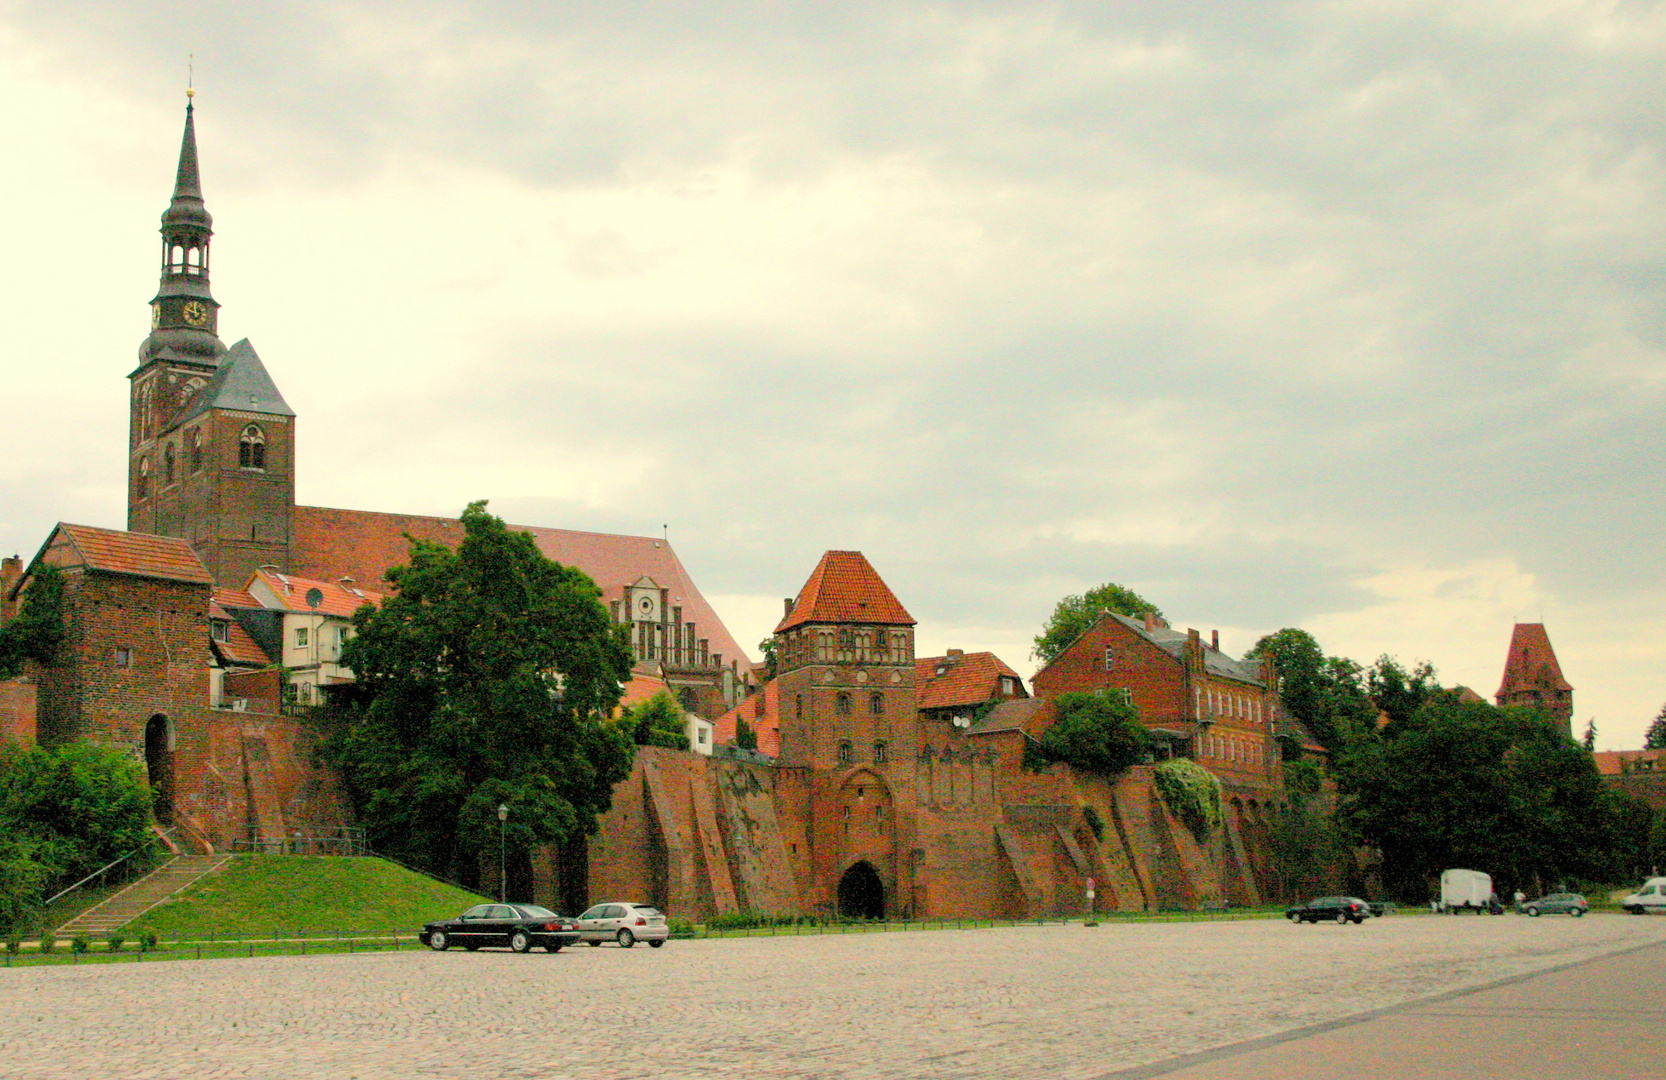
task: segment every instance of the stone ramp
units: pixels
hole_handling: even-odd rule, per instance
[[[72,937],[80,933],[94,938],[106,934],[127,924],[207,875],[221,868],[230,858],[224,855],[182,855],[170,859],[153,871],[59,927],[55,933],[59,937]]]

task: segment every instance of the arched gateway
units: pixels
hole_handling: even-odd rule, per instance
[[[842,875],[838,888],[838,911],[840,916],[849,918],[880,919],[885,916],[885,896],[883,883],[874,867],[866,859],[855,863]]]
[[[173,730],[168,717],[158,714],[151,717],[145,727],[144,737],[145,759],[148,781],[152,791],[153,812],[157,821],[165,825],[173,824],[173,795],[174,781],[173,758]]]

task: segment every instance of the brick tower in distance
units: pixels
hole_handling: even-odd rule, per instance
[[[1518,623],[1514,626],[1501,685],[1495,697],[1497,705],[1537,707],[1557,721],[1568,736],[1572,737],[1572,688],[1563,675],[1544,625],[1540,623]]]
[[[915,685],[914,620],[859,551],[827,551],[776,629],[780,714],[780,765],[803,769],[810,902],[875,917],[896,914],[912,887],[912,869],[903,854],[914,849],[914,770],[919,741]]]
[[[138,366],[131,374],[130,454],[128,484],[128,530],[187,539],[217,582],[238,586],[261,564],[290,567],[294,494],[294,417],[247,339],[227,349],[217,335],[217,305],[209,281],[212,220],[202,199],[192,105],[188,104],[174,193],[162,220],[163,255],[159,290],[151,303],[151,332],[140,346]]]

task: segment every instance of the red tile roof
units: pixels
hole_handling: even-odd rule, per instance
[[[1498,694],[1502,696],[1521,689],[1540,688],[1568,691],[1573,689],[1564,677],[1544,626],[1539,623],[1518,623],[1514,626],[1502,682]]]
[[[287,611],[349,617],[365,604],[380,605],[384,594],[360,588],[356,583],[334,582],[281,573],[260,568],[250,578],[249,591],[252,598],[255,582],[263,584]]]
[[[188,542],[183,539],[60,523],[43,547],[41,555],[55,549],[61,553],[50,561],[58,565],[84,565],[88,570],[206,585],[212,585],[211,576]]]
[[[637,705],[654,697],[660,693],[669,692],[669,685],[661,678],[633,671],[631,678],[624,686],[624,692],[619,704],[620,708]]]
[[[211,645],[219,654],[225,663],[236,666],[263,667],[273,662],[241,625],[225,616],[216,614],[211,607],[211,618],[228,618],[227,641],[211,641]]]
[[[211,594],[213,604],[225,609],[241,608],[246,609],[260,609],[264,606],[257,601],[244,589],[216,585]]]
[[[922,710],[963,706],[977,706],[989,701],[1009,697],[1026,697],[1021,677],[991,652],[978,652],[916,659],[916,683],[917,707]],[[1000,679],[1004,676],[1016,679],[1019,693],[1008,695],[1001,692]]]
[[[553,560],[582,570],[598,584],[604,602],[621,599],[626,588],[645,574],[669,592],[669,605],[683,608],[683,621],[696,623],[699,636],[709,640],[709,652],[721,655],[725,663],[738,662],[743,672],[750,663],[747,653],[734,639],[692,581],[669,544],[664,539],[511,525],[511,529],[529,533],[542,553]],[[318,576],[348,573],[365,583],[380,583],[388,568],[408,562],[408,535],[456,548],[465,532],[457,519],[315,507],[296,506],[293,517],[293,556],[296,572]]]
[[[733,744],[738,727],[737,721],[743,717],[757,736],[757,751],[772,756],[779,756],[779,685],[777,680],[770,680],[755,694],[715,720],[713,740],[716,745]]]
[[[1662,766],[1661,762],[1666,759],[1666,751],[1658,750],[1637,750],[1635,751],[1597,751],[1592,754],[1600,775],[1616,776],[1635,770],[1638,762],[1651,762],[1650,771],[1659,771],[1666,775],[1666,766]]]
[[[775,629],[777,633],[805,623],[857,623],[914,626],[915,621],[859,551],[827,551],[798,595],[794,608]]]

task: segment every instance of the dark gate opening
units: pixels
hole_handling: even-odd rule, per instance
[[[877,872],[871,864],[865,861],[859,861],[847,870],[841,879],[838,888],[838,910],[841,917],[868,919],[883,919],[885,915],[885,898],[883,885]]]
[[[164,715],[154,715],[147,723],[145,729],[145,758],[148,780],[152,791],[153,813],[156,821],[164,825],[173,825],[173,768],[172,753],[169,746],[168,720]]]

